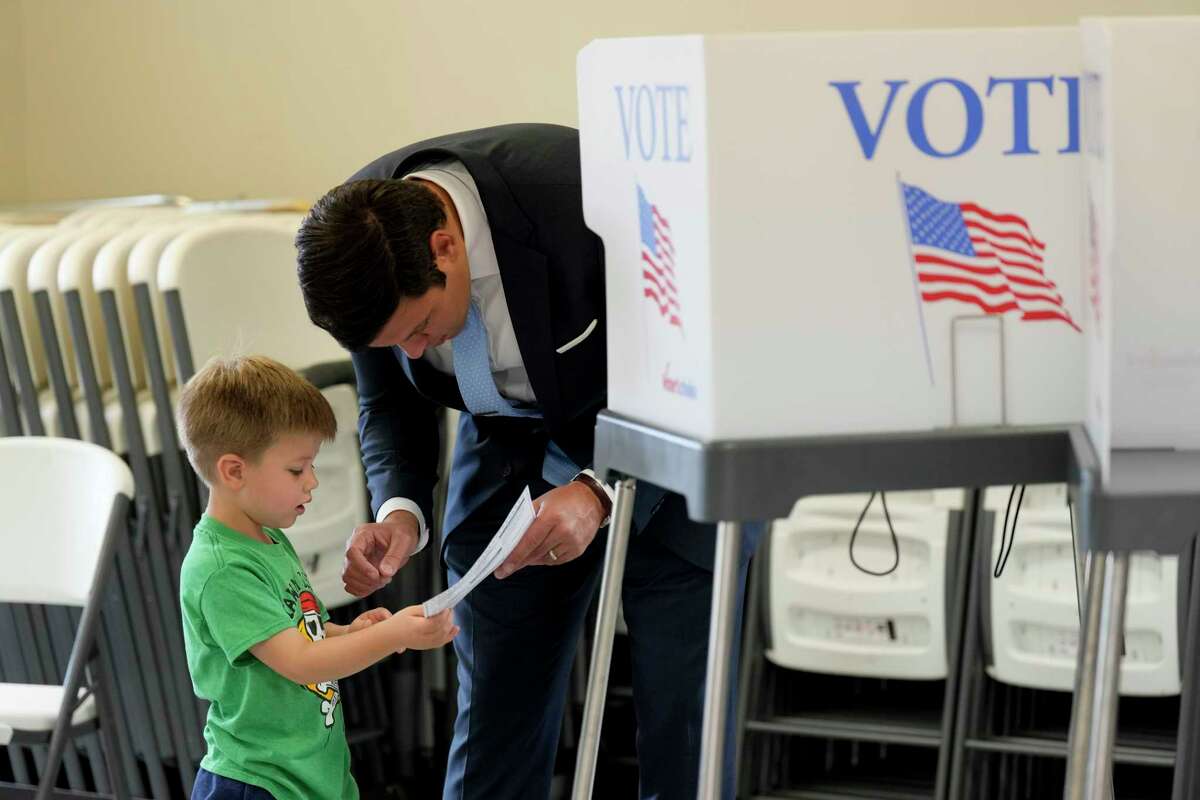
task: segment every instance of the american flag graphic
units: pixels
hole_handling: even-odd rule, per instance
[[[655,304],[661,317],[670,325],[678,327],[682,332],[681,314],[674,269],[674,247],[669,223],[656,206],[649,202],[640,184],[637,188],[638,195],[643,283],[643,295]]]
[[[1056,285],[1044,272],[1045,244],[1036,238],[1026,220],[1015,214],[996,213],[971,202],[955,203],[942,201],[913,185],[901,183],[920,295],[927,302],[947,300],[971,304],[988,314],[1001,315],[1016,311],[1024,321],[1058,321],[1080,330],[1067,309]]]

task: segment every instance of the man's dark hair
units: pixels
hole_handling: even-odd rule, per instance
[[[432,287],[445,285],[445,275],[437,268],[428,242],[433,231],[446,224],[446,213],[437,196],[420,182],[401,180],[363,180],[346,183],[331,190],[314,205],[301,224],[296,240],[299,284],[311,322],[328,331],[346,350],[364,350],[388,321],[402,299],[419,297]]]

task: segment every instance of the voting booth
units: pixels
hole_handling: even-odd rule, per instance
[[[1064,426],[1083,421],[1085,364],[1082,328],[1082,170],[1080,152],[1080,40],[1077,28],[650,38],[592,42],[579,55],[578,78],[584,216],[604,242],[606,262],[609,407],[597,424],[597,463],[684,493],[692,517],[719,522],[710,666],[700,794],[715,798],[721,777],[713,757],[723,736],[720,663],[711,653],[728,651],[739,521],[786,516],[798,496],[1064,480],[1067,471]],[[604,632],[623,554],[621,513],[614,513],[591,681],[606,674]],[[840,629],[812,625],[806,612],[802,647],[835,648]],[[584,744],[576,783],[589,785]],[[618,483],[618,501],[636,489],[630,480]],[[961,581],[950,606],[965,609]],[[599,725],[585,713],[584,740]]]
[[[1200,126],[1200,17],[1169,19],[1095,19],[1082,22],[1085,167],[1086,181],[1086,313],[1082,314],[1087,348],[1088,379],[1087,428],[1101,460],[1105,482],[1110,478],[1110,451],[1117,448],[1200,450],[1200,316],[1194,303],[1180,300],[1200,296],[1200,196],[1195,189],[1200,167],[1196,133]]]
[[[716,655],[731,648],[735,560],[742,521],[786,516],[799,495],[1072,482],[1082,542],[1091,557],[1068,762],[1068,797],[1101,797],[1110,773],[1119,659],[1131,549],[1178,553],[1195,535],[1173,523],[1200,509],[1200,464],[1173,457],[1200,445],[1197,291],[1195,201],[1198,39],[1195,20],[1117,20],[1066,28],[920,32],[670,37],[593,41],[578,57],[584,220],[605,241],[609,404],[597,425],[597,469],[620,473],[589,690],[603,683],[627,534],[623,520],[640,477],[684,494],[694,519],[719,522],[700,795],[718,797],[726,673]],[[576,786],[590,786],[587,759],[600,723],[587,711]],[[1124,459],[1127,448],[1175,448]]]
[[[1077,28],[654,38],[594,41],[578,55],[584,219],[605,241],[608,312],[608,394],[611,411],[706,440],[918,430],[956,426],[1070,423],[1083,420],[1084,371],[1081,275],[1080,41]]]

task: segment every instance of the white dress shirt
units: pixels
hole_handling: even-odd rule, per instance
[[[417,178],[437,184],[450,196],[460,221],[467,250],[471,298],[479,307],[488,336],[492,372],[501,396],[528,403],[537,403],[517,342],[505,296],[489,225],[476,184],[464,166],[456,160],[447,160],[405,175],[406,179]],[[377,517],[377,523],[396,510],[410,511],[419,520],[420,538],[414,554],[424,548],[428,541],[428,528],[419,504],[408,498],[394,497],[381,504]],[[423,358],[439,372],[454,375],[452,340],[425,351]]]

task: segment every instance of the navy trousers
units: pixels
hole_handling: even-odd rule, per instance
[[[588,608],[598,587],[608,529],[604,529],[581,557],[564,565],[527,567],[502,581],[489,576],[454,611],[461,630],[454,643],[459,663],[458,711],[448,765],[443,800],[537,800],[548,797],[568,689],[568,679]],[[631,537],[621,600],[631,640],[641,799],[646,800],[692,800],[696,796],[713,573],[662,545],[655,526],[678,524],[686,518],[683,499],[670,495],[645,529]],[[523,486],[502,489],[452,533],[442,549],[451,584],[469,569],[504,519]],[[737,651],[735,646],[726,754],[724,798],[733,798],[734,737],[733,733]],[[759,534],[757,526],[744,539],[739,577],[744,592],[748,561]],[[551,487],[539,481],[530,485],[534,498]],[[739,601],[736,640],[740,642],[741,605]]]
[[[190,800],[274,800],[273,796],[262,788],[218,775],[201,768],[197,773]]]

